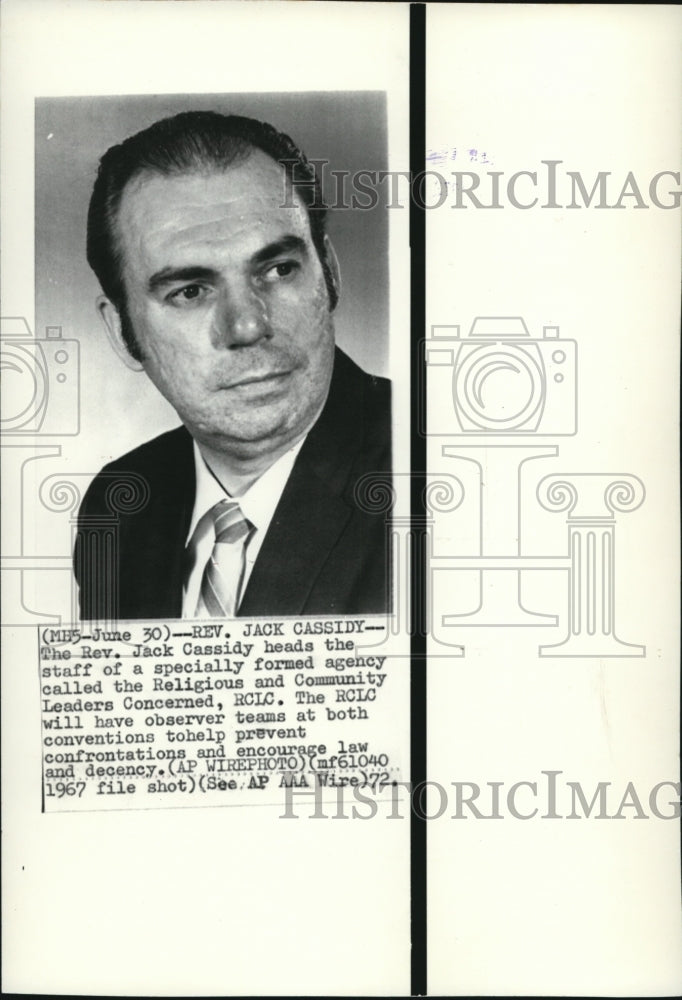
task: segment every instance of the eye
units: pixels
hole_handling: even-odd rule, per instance
[[[268,267],[262,274],[262,280],[269,284],[273,284],[291,277],[300,269],[300,265],[297,261],[291,260],[287,260],[278,262]]]
[[[184,286],[172,292],[167,298],[175,305],[180,305],[187,304],[202,300],[207,293],[207,289],[203,286],[197,283],[193,283]]]

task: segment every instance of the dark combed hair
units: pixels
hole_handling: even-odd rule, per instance
[[[286,177],[307,210],[312,240],[321,263],[332,309],[336,306],[338,295],[328,262],[324,242],[327,211],[314,168],[289,136],[266,123],[248,117],[205,111],[189,111],[161,120],[107,150],[101,159],[89,206],[87,229],[87,260],[97,277],[105,294],[113,303],[121,314],[123,333],[130,353],[139,361],[141,357],[127,312],[122,270],[122,255],[116,231],[116,220],[124,189],[132,179],[145,172],[167,175],[210,169],[223,169],[248,157],[252,149],[259,149],[282,166]]]

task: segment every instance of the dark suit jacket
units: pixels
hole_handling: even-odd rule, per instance
[[[321,414],[300,451],[256,561],[238,612],[240,616],[320,615],[380,613],[389,609],[388,526],[385,504],[359,503],[354,491],[361,478],[375,472],[386,486],[390,475],[390,383],[368,375],[337,349],[329,396]],[[105,467],[94,480],[81,503],[74,561],[80,592],[81,619],[181,618],[185,543],[194,503],[195,481],[192,438],[182,426],[152,440]]]

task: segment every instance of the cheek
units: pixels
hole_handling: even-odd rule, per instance
[[[310,308],[317,316],[323,316],[325,320],[330,318],[329,301],[328,292],[323,277],[320,276],[310,297]]]
[[[281,298],[276,307],[277,322],[272,324],[277,327],[300,343],[312,346],[327,339],[331,325],[331,318],[326,287],[323,283],[302,292],[287,294]],[[275,311],[271,315],[274,320]]]
[[[144,365],[147,375],[163,395],[171,399],[187,398],[195,395],[201,381],[201,374],[205,367],[201,362],[201,357],[192,346],[192,340],[186,338],[180,339],[167,329],[162,332],[148,329],[148,335],[142,342],[145,359]]]
[[[141,343],[150,361],[161,370],[184,370],[186,375],[190,375],[193,366],[201,356],[202,338],[200,329],[195,329],[198,323],[189,321],[187,316],[177,317],[166,314],[159,316],[152,312],[143,317],[140,325],[142,332]]]
[[[155,340],[147,345],[146,355],[150,370],[149,374],[155,374],[162,381],[170,385],[179,381],[179,373],[184,371],[186,377],[190,377],[192,368],[189,358],[179,350],[176,344]]]

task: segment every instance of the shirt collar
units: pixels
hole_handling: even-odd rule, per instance
[[[273,463],[251,486],[244,494],[237,498],[243,515],[259,531],[267,530],[299,452],[305,440],[305,436],[288,451]],[[196,488],[194,508],[187,537],[187,543],[191,539],[199,523],[218,502],[230,496],[215,477],[207,465],[195,440],[193,446]]]

